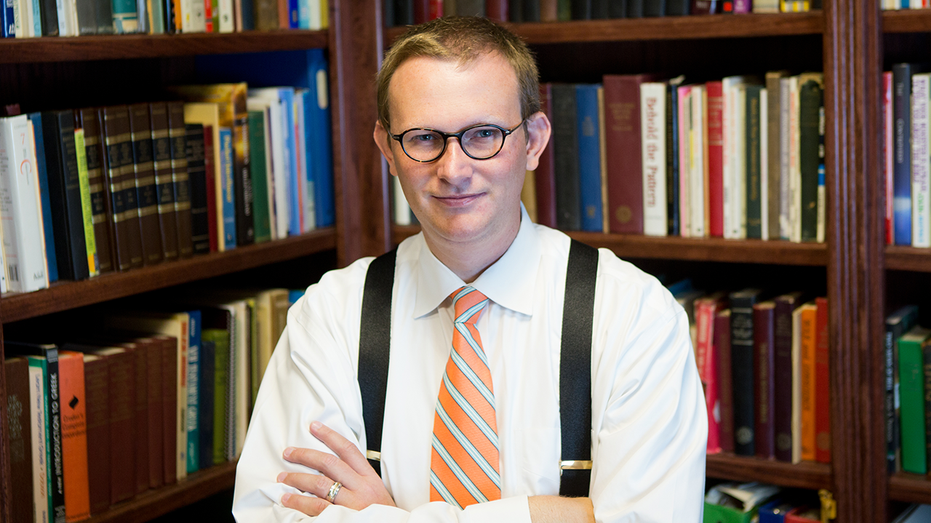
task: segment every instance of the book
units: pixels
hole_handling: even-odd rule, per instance
[[[31,447],[32,461],[30,465],[32,469],[31,501],[34,509],[35,520],[40,522],[51,521],[52,507],[51,485],[52,481],[50,473],[49,459],[50,453],[49,448],[51,444],[48,432],[46,390],[46,370],[40,362],[27,358],[28,364],[29,394],[28,400],[31,431]]]
[[[815,361],[817,326],[817,306],[815,302],[809,302],[799,308],[800,313],[800,381],[799,386],[801,398],[800,403],[800,426],[801,460],[806,461],[815,461],[816,451],[816,434],[815,403],[816,399],[815,376]]]
[[[925,426],[925,412],[923,358],[922,347],[931,335],[930,330],[915,326],[898,340],[900,392],[901,404],[901,458],[903,471],[919,474],[927,474]]]
[[[725,304],[724,293],[716,293],[710,296],[699,298],[695,303],[695,311],[697,331],[695,347],[696,351],[696,360],[703,389],[708,418],[708,434],[707,453],[716,453],[721,451],[720,436],[720,403],[716,346],[714,342],[716,334],[715,329],[715,317]]]
[[[58,280],[58,263],[56,253],[51,204],[49,198],[48,173],[44,141],[44,135],[41,112],[27,115],[33,126],[34,136],[34,142],[36,150],[36,165],[40,198],[41,202],[43,231],[45,242],[48,280],[50,284]]]
[[[0,196],[0,213],[3,217],[3,252],[7,272],[6,277],[8,290],[15,292],[29,292],[49,287],[45,254],[44,235],[35,153],[33,125],[25,114],[0,120]]]
[[[172,180],[174,192],[174,205],[176,216],[179,258],[185,259],[193,256],[193,233],[191,211],[191,186],[187,163],[187,149],[185,139],[186,129],[185,131],[184,104],[178,101],[167,102],[169,140],[171,155]]]
[[[80,194],[81,198],[82,221],[86,250],[86,255],[89,277],[94,277],[100,274],[93,219],[93,209],[91,197],[91,192],[88,175],[84,130],[76,127],[74,135]]]
[[[900,375],[898,369],[898,340],[917,324],[918,306],[910,305],[897,310],[885,318],[884,348],[884,400],[885,430],[887,454],[887,469],[890,474],[901,471],[900,422]]]
[[[101,124],[102,137],[106,147],[103,164],[104,177],[110,188],[110,204],[112,220],[110,226],[115,248],[114,266],[121,271],[142,267],[143,263],[141,237],[139,227],[136,194],[134,181],[131,133],[127,106],[111,106],[99,109],[99,120]]]
[[[110,220],[110,194],[109,185],[105,183],[103,159],[105,155],[103,138],[96,109],[86,108],[75,111],[75,120],[84,131],[85,153],[90,199],[98,269],[100,274],[108,273],[114,270],[113,260],[113,240],[109,226]]]
[[[800,291],[779,295],[774,299],[775,305],[773,322],[774,366],[774,408],[775,458],[780,461],[793,463],[792,419],[793,397],[793,312],[802,304],[804,294]]]
[[[723,237],[725,228],[724,223],[724,118],[724,101],[723,84],[719,81],[707,82],[705,87],[707,104],[706,115],[707,134],[708,174],[708,191],[707,200],[708,204],[709,226],[708,235],[715,237]]]
[[[683,237],[691,237],[691,217],[692,211],[690,203],[691,183],[691,173],[692,101],[692,85],[675,86],[677,103],[674,117],[675,131],[677,135],[675,141],[677,158],[675,162],[677,180],[667,184],[667,201],[677,197],[675,204],[668,207],[675,210],[675,217],[670,219],[670,234],[676,232]],[[667,137],[672,134],[671,123],[667,121]],[[669,157],[673,151],[667,151],[667,169],[670,165]],[[675,193],[675,197],[670,197],[670,193]],[[676,221],[675,228],[671,225]]]
[[[775,301],[765,301],[753,305],[754,361],[754,376],[755,386],[754,393],[755,427],[754,432],[755,438],[754,443],[756,456],[765,459],[775,458],[775,428],[774,423],[775,401],[775,360],[774,337]]]
[[[708,145],[707,104],[707,93],[704,85],[694,85],[691,89],[691,125],[689,133],[689,171],[688,175],[689,195],[688,205],[690,213],[689,223],[691,237],[705,237],[709,234],[710,226],[708,177],[709,169],[707,149]]]
[[[762,293],[760,289],[749,288],[729,294],[731,310],[730,326],[731,337],[730,344],[732,391],[733,398],[735,453],[739,455],[751,456],[755,455],[755,421],[756,417],[754,401],[754,336],[753,307],[759,300]]]
[[[153,145],[153,162],[155,181],[157,193],[157,207],[161,242],[163,250],[163,260],[172,261],[179,259],[178,233],[177,215],[175,208],[175,194],[172,176],[171,155],[171,143],[169,135],[167,106],[164,102],[149,103],[151,134]]]
[[[782,239],[780,228],[780,217],[781,201],[786,196],[781,193],[781,171],[780,164],[782,153],[782,142],[780,138],[780,121],[782,109],[781,105],[782,101],[780,80],[789,74],[785,70],[766,72],[765,83],[767,94],[767,105],[764,109],[767,114],[767,139],[765,144],[767,155],[767,188],[768,214],[767,219],[768,225],[767,238],[774,240]]]
[[[270,209],[273,210],[272,192],[268,191],[270,178],[269,177],[272,159],[270,141],[266,133],[266,124],[270,119],[268,104],[254,106],[253,103],[262,103],[255,99],[252,103],[247,101],[249,109],[249,141],[250,160],[254,197],[253,204],[255,231],[255,242],[259,243],[271,240],[272,236]],[[253,111],[253,106],[260,109]]]
[[[895,245],[894,218],[894,182],[893,178],[894,168],[894,141],[895,131],[893,127],[894,113],[892,102],[893,96],[893,81],[891,72],[884,72],[882,76],[882,116],[883,138],[882,152],[883,158],[885,240],[887,245]]]
[[[60,397],[64,488],[66,517],[67,522],[79,521],[90,517],[90,506],[88,484],[87,426],[84,363],[82,354],[68,351],[59,351],[59,383]]]
[[[218,172],[222,180],[222,185],[217,191],[221,204],[218,210],[218,218],[222,218],[223,226],[223,233],[222,242],[225,250],[235,249],[236,245],[236,222],[237,218],[235,210],[234,184],[233,137],[232,130],[222,126],[219,130],[219,150],[220,162]]]
[[[86,412],[87,420],[86,424],[88,447],[88,486],[91,515],[107,511],[110,505],[110,483],[109,382],[108,360],[96,355],[85,353],[83,357],[85,373]]]
[[[537,223],[556,229],[556,202],[554,144],[554,134],[550,133],[549,140],[539,158],[538,165],[534,172],[535,180],[535,192],[537,200]],[[540,90],[541,111],[552,121],[552,83],[541,83]]]
[[[30,424],[30,388],[28,359],[20,357],[4,359],[8,440],[10,456],[10,475],[11,481],[10,514],[13,521],[34,521],[32,453],[32,431],[36,429]]]
[[[326,53],[321,49],[306,49],[306,74],[300,79],[306,78],[306,84],[300,80],[297,85],[308,88],[310,94],[309,99],[310,103],[305,103],[307,148],[313,161],[310,166],[313,172],[316,221],[316,227],[331,227],[335,225],[335,211],[334,176],[332,153],[333,149],[331,125],[331,111],[328,85],[329,79],[329,66]],[[303,65],[304,61],[297,63]]]
[[[912,206],[911,183],[912,152],[911,147],[912,140],[911,101],[912,75],[922,72],[923,68],[920,64],[899,63],[892,66],[893,88],[894,130],[895,128],[894,145],[895,150],[893,171],[894,191],[894,224],[896,245],[912,245],[912,225],[911,210]]]
[[[210,328],[204,327],[201,332],[202,340],[214,346],[214,369],[215,375],[214,379],[213,426],[213,447],[212,465],[220,464],[226,461],[225,449],[226,445],[226,428],[227,390],[229,382],[229,333],[227,329]]]
[[[275,222],[276,238],[286,238],[290,232],[297,230],[299,221],[297,216],[291,211],[293,190],[290,186],[293,179],[291,175],[292,165],[296,163],[293,146],[288,144],[293,144],[293,122],[289,125],[289,118],[293,121],[293,115],[288,96],[293,97],[293,91],[285,88],[266,88],[262,89],[249,89],[249,96],[263,99],[269,103],[273,165]]]
[[[822,161],[819,155],[819,142],[820,114],[823,103],[823,75],[819,73],[807,73],[799,76],[799,157],[801,186],[800,190],[801,200],[801,241],[818,241],[818,203],[819,169]]]
[[[721,79],[723,103],[722,119],[723,157],[722,181],[724,237],[730,239],[746,239],[746,175],[745,171],[746,141],[745,128],[742,122],[746,119],[745,105],[740,105],[741,86],[754,83],[752,77],[742,76],[732,76]]]
[[[205,183],[207,198],[207,215],[209,239],[210,252],[217,252],[219,249],[219,242],[217,220],[217,204],[216,197],[217,185],[216,174],[218,166],[215,163],[215,155],[214,134],[212,125],[203,125],[204,131],[203,135],[204,143],[204,153]]]
[[[641,141],[641,158],[643,169],[643,234],[651,236],[666,236],[668,232],[666,189],[666,134],[665,130],[666,118],[666,94],[667,84],[662,82],[645,82],[640,85]]]
[[[555,180],[556,194],[557,228],[564,230],[581,230],[581,209],[579,160],[577,127],[578,121],[575,94],[575,87],[571,84],[552,84],[551,89],[552,94],[553,118],[552,125],[554,138]]]
[[[215,342],[201,338],[200,348],[200,367],[198,387],[199,401],[198,424],[199,440],[198,444],[199,464],[199,469],[205,469],[213,466],[213,444],[215,377]]]
[[[310,165],[313,161],[308,154],[308,145],[306,141],[306,124],[305,103],[309,90],[302,88],[294,88],[295,135],[296,140],[299,205],[300,229],[301,233],[308,232],[315,228],[314,187]]]
[[[666,196],[667,236],[680,236],[680,207],[679,203],[680,175],[679,150],[681,146],[679,136],[679,108],[678,87],[684,80],[683,76],[670,80],[666,87],[666,97],[665,104],[666,108],[665,131],[666,155],[665,159],[666,167]]]
[[[601,174],[602,170],[600,154],[601,149],[600,138],[601,130],[600,113],[598,105],[598,90],[602,87],[597,84],[575,84],[576,130],[578,143],[578,165],[580,187],[579,192],[580,198],[581,230],[597,232],[604,232],[603,221],[602,192]]]
[[[911,136],[912,159],[911,172],[912,194],[912,247],[931,247],[931,213],[928,200],[931,195],[931,187],[928,180],[931,163],[929,156],[928,130],[929,122],[928,112],[929,92],[931,85],[931,74],[925,73],[912,75],[911,116],[912,123]]]
[[[731,309],[723,309],[716,313],[714,321],[714,343],[713,347],[716,357],[718,385],[718,396],[720,405],[719,438],[721,450],[725,452],[733,452],[735,448],[733,380],[732,374],[731,327]]]
[[[816,302],[817,311],[816,321],[814,365],[815,399],[814,403],[815,417],[815,460],[822,463],[831,463],[831,427],[830,404],[830,375],[829,364],[830,354],[828,301],[826,297],[817,297]]]
[[[759,85],[745,85],[741,89],[744,100],[744,117],[745,164],[744,168],[745,176],[746,224],[746,237],[750,239],[763,239],[763,212],[764,208],[763,189],[763,169],[761,151],[763,144],[761,140],[762,122],[764,117],[761,102],[764,96],[764,88]]]
[[[134,179],[143,261],[143,265],[154,265],[162,262],[164,257],[159,220],[157,186],[154,169],[153,143],[151,133],[149,105],[144,102],[128,106],[133,161],[132,168],[135,175]]]
[[[202,124],[205,130],[209,127],[211,131],[210,139],[213,145],[212,149],[213,169],[207,172],[205,164],[205,178],[212,175],[214,191],[214,209],[215,215],[213,219],[214,227],[210,230],[217,238],[217,250],[221,252],[226,250],[226,223],[223,212],[224,202],[224,192],[232,194],[230,185],[232,181],[230,169],[230,177],[225,176],[220,135],[221,129],[219,122],[219,106],[214,103],[184,103],[184,117],[186,124]],[[207,137],[205,132],[205,146]]]
[[[188,173],[190,183],[192,246],[193,254],[206,254],[210,252],[210,241],[208,213],[208,195],[206,174],[204,139],[205,135],[203,124],[185,124],[186,137],[185,138]]]

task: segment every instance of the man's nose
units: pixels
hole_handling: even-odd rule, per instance
[[[461,146],[459,139],[455,137],[450,137],[447,142],[446,149],[442,156],[437,161],[437,175],[443,179],[454,185],[471,176],[472,168],[472,158],[465,154]]]

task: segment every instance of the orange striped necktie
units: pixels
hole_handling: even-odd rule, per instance
[[[450,295],[455,311],[452,347],[437,400],[432,445],[430,501],[443,501],[461,508],[477,503],[501,498],[498,443],[493,388],[488,362],[475,324],[488,301],[484,295],[470,286],[464,286]]]

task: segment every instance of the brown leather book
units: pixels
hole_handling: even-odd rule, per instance
[[[177,483],[177,418],[174,414],[177,407],[177,363],[178,359],[177,350],[177,341],[174,337],[163,335],[155,335],[151,337],[160,342],[162,361],[161,365],[162,373],[162,407],[163,416],[162,420],[163,436],[163,473],[164,485]]]
[[[88,452],[88,478],[91,514],[98,514],[107,510],[110,504],[110,478],[109,387],[109,361],[105,358],[92,354],[85,354],[84,359]]]
[[[154,169],[157,192],[157,207],[164,261],[173,261],[178,259],[179,255],[178,247],[177,224],[175,209],[174,185],[172,180],[171,157],[171,147],[168,129],[168,114],[167,105],[162,102],[149,104],[151,132],[153,147]]]
[[[187,166],[186,137],[183,102],[179,101],[168,102],[168,118],[171,155],[172,178],[174,187],[179,253],[180,258],[189,258],[193,256],[191,205],[190,183]]]
[[[733,452],[735,447],[734,442],[734,427],[733,394],[731,364],[731,347],[730,343],[731,333],[731,309],[725,309],[716,313],[714,328],[714,350],[717,360],[718,379],[720,410],[720,435],[719,439],[721,450],[725,452]]]
[[[151,337],[135,337],[131,340],[137,347],[137,354],[141,354],[145,360],[146,374],[146,403],[145,414],[147,418],[146,425],[148,432],[146,440],[148,444],[147,455],[147,462],[148,468],[147,475],[149,488],[157,488],[162,486],[164,482],[163,463],[164,459],[163,402],[162,388],[164,383],[162,364],[162,342]]]
[[[99,269],[101,274],[114,270],[111,232],[109,227],[110,221],[110,198],[108,185],[105,181],[103,162],[105,157],[101,136],[97,110],[92,108],[86,108],[74,111],[80,126],[84,129],[85,139],[85,149],[91,200],[92,214]]]
[[[135,459],[135,493],[139,494],[148,490],[150,485],[149,468],[149,416],[148,355],[141,345],[131,341],[121,341],[115,345],[130,350],[135,361],[134,403],[133,448]]]
[[[136,492],[136,471],[135,462],[136,452],[134,438],[135,412],[135,362],[135,355],[132,349],[124,347],[107,347],[92,352],[108,359],[109,400],[110,470],[110,500],[112,505],[134,497]]]
[[[143,265],[153,265],[163,262],[163,253],[158,215],[157,187],[154,170],[153,143],[151,135],[149,109],[147,102],[128,106],[132,141],[134,178],[136,191],[137,209],[140,230],[143,260]]]
[[[4,360],[6,384],[7,420],[9,437],[11,485],[11,513],[12,521],[34,521],[32,487],[33,483],[32,466],[31,432],[29,402],[28,362],[26,358],[18,357]]]
[[[122,272],[143,265],[141,238],[138,221],[131,135],[127,106],[111,106],[99,109],[99,119],[102,129],[102,135],[106,153],[104,157],[104,176],[110,192],[111,214],[111,228],[116,253],[115,267]]]
[[[272,31],[279,28],[278,11],[278,4],[276,0],[255,0],[254,5],[254,13],[255,29],[259,31]]]

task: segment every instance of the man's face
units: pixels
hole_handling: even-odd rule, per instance
[[[505,138],[503,150],[489,160],[474,160],[464,153],[457,139],[451,137],[442,156],[433,162],[421,163],[411,160],[388,134],[399,134],[410,128],[427,128],[448,132],[456,132],[477,124],[494,124],[506,129],[516,127],[521,121],[517,76],[508,62],[497,54],[486,54],[464,67],[459,67],[456,62],[422,57],[407,60],[395,71],[388,89],[391,129],[385,130],[380,124],[376,126],[375,139],[387,160],[392,175],[398,176],[405,195],[428,241],[467,242],[494,242],[506,237],[508,243],[516,233],[520,220],[519,199],[526,170],[535,168],[542,147],[533,146],[540,140],[533,138],[528,142],[528,131],[521,127]],[[532,138],[539,136],[541,124],[545,129],[544,145],[550,128],[542,113],[529,118]]]

